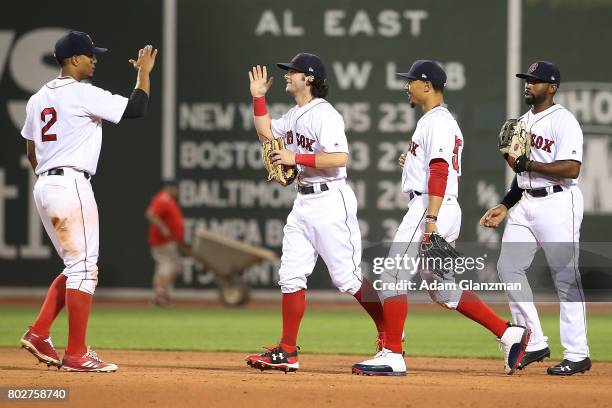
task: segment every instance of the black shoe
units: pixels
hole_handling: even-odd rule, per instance
[[[279,346],[269,346],[265,348],[269,351],[259,354],[254,354],[246,356],[245,360],[248,365],[254,368],[259,369],[262,371],[272,369],[288,372],[294,372],[299,369],[298,354],[299,347],[298,346],[294,352],[288,352],[284,350]]]
[[[521,370],[528,366],[530,364],[536,362],[541,362],[546,358],[550,358],[550,350],[548,346],[546,348],[538,350],[525,352],[525,353],[519,364],[517,368]]]
[[[584,373],[591,369],[592,364],[590,359],[588,357],[578,362],[573,362],[565,359],[560,363],[547,369],[547,373],[550,375],[556,375],[569,376],[575,374],[579,372]]]

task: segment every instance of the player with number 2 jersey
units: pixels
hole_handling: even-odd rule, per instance
[[[117,370],[117,365],[103,362],[95,352],[86,346],[87,323],[98,278],[99,223],[97,206],[90,181],[96,170],[101,147],[103,119],[117,124],[123,118],[137,118],[145,115],[150,89],[149,75],[154,66],[157,51],[150,44],[140,49],[137,60],[128,60],[138,72],[136,86],[130,98],[112,94],[88,83],[93,76],[98,55],[108,50],[95,46],[90,36],[82,32],[72,31],[59,39],[55,46],[55,56],[61,71],[60,76],[43,85],[28,101],[25,123],[21,133],[26,140],[27,155],[33,170],[38,178],[33,191],[36,205],[44,227],[65,267],[52,283],[37,318],[21,339],[21,345],[40,361],[70,371],[95,372],[111,372]],[[50,339],[51,324],[65,305],[68,313],[68,341],[64,357],[61,361]]]

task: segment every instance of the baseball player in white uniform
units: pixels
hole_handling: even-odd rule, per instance
[[[533,107],[519,119],[524,122],[531,137],[531,149],[529,157],[523,156],[517,158],[513,170],[517,173],[511,187],[501,204],[489,209],[481,219],[481,226],[496,228],[509,215],[503,236],[498,268],[500,281],[521,283],[523,290],[519,293],[508,293],[512,315],[515,322],[531,329],[532,335],[519,369],[550,356],[548,339],[543,333],[526,273],[537,251],[543,248],[560,300],[560,336],[564,351],[564,361],[547,369],[549,375],[571,375],[589,370],[591,366],[587,341],[586,311],[578,264],[580,229],[583,216],[583,198],[577,183],[582,161],[583,135],[579,124],[570,111],[552,100],[560,84],[560,71],[555,65],[547,61],[539,61],[532,64],[527,72],[515,75],[525,80],[525,102]]]
[[[55,45],[55,56],[61,68],[61,74],[47,83],[28,100],[27,115],[21,134],[27,141],[27,156],[38,178],[33,192],[37,208],[46,231],[65,266],[64,270],[52,283],[36,320],[21,339],[21,344],[40,361],[70,371],[102,372],[117,371],[117,365],[103,362],[86,344],[87,323],[98,278],[97,260],[99,243],[97,206],[90,182],[91,178],[95,174],[101,147],[103,119],[117,124],[124,117],[130,118],[143,117],[146,111],[150,89],[149,75],[154,65],[157,52],[149,44],[140,50],[136,61],[128,60],[138,72],[135,89],[129,99],[103,90],[86,82],[93,77],[98,55],[108,49],[96,47],[87,33],[73,31],[60,38]],[[50,330],[53,321],[65,305],[68,312],[68,342],[64,357],[61,361],[51,341]]]
[[[319,254],[323,259],[335,286],[341,291],[353,295],[370,315],[376,324],[380,340],[384,337],[382,305],[370,282],[361,278],[361,238],[357,216],[357,200],[350,186],[346,183],[348,154],[348,147],[343,118],[325,98],[328,89],[325,79],[325,68],[318,56],[307,53],[299,53],[289,62],[276,65],[285,71],[286,91],[294,97],[296,105],[280,118],[272,120],[267,112],[264,96],[272,84],[272,77],[268,80],[266,67],[256,66],[249,72],[251,93],[254,99],[254,123],[260,140],[283,137],[288,149],[271,151],[271,158],[274,164],[297,165],[297,196],[284,228],[279,284],[282,292],[282,336],[279,343],[262,354],[254,354],[246,357],[247,364],[258,369],[275,369],[285,371],[296,371],[299,367],[296,342],[299,326],[305,310],[305,293],[308,277],[312,272]]]
[[[420,243],[427,242],[431,233],[437,233],[449,242],[454,242],[459,236],[461,221],[461,209],[458,203],[458,184],[461,173],[461,156],[464,140],[458,124],[444,104],[443,93],[447,75],[437,62],[430,60],[417,60],[408,72],[397,74],[408,79],[405,89],[413,107],[419,106],[424,113],[417,123],[408,152],[400,157],[400,165],[403,165],[402,190],[409,198],[409,208],[396,233],[388,258],[394,259],[398,256],[417,257]],[[406,375],[406,366],[403,356],[402,335],[407,312],[407,297],[405,289],[397,290],[395,285],[408,281],[418,272],[397,266],[382,273],[382,282],[391,286],[383,286],[385,339],[384,347],[373,358],[353,366],[353,373],[364,375],[386,375],[399,376]],[[455,309],[467,317],[487,328],[498,337],[505,354],[505,370],[509,375],[514,372],[524,352],[529,336],[529,331],[523,327],[511,325],[502,319],[473,292],[462,290],[458,287],[453,290],[428,290],[434,301],[448,309]],[[421,277],[427,282],[454,283],[454,277],[452,273],[441,276],[420,268]]]

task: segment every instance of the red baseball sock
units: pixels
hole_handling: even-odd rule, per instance
[[[50,328],[53,322],[65,304],[66,281],[67,277],[61,273],[54,280],[50,286],[38,316],[31,328],[37,335],[44,337],[49,335]]]
[[[280,341],[280,345],[285,351],[292,352],[296,350],[296,344],[299,328],[305,309],[305,290],[301,290],[291,293],[282,293],[282,322],[283,320],[282,336]]]
[[[92,304],[92,295],[75,289],[66,289],[66,304],[68,312],[69,327],[68,344],[66,350],[66,355],[72,355],[81,356],[86,353],[87,349],[86,342],[86,336],[88,319]]]
[[[499,317],[495,312],[474,293],[470,291],[463,291],[461,298],[456,309],[460,313],[488,329],[498,337],[501,337],[508,326],[507,322]]]
[[[407,295],[398,295],[384,299],[384,310],[385,343],[385,347],[395,353],[402,353],[402,336],[404,325],[408,311],[408,302]]]
[[[384,325],[384,315],[382,303],[380,301],[378,294],[372,285],[370,281],[364,278],[360,289],[354,296],[360,304],[370,316],[375,323],[379,336],[385,332]]]

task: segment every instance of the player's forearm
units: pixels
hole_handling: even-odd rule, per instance
[[[137,72],[137,78],[136,82],[135,89],[140,89],[144,91],[147,95],[150,95],[150,72],[146,70],[140,68]]]
[[[448,174],[448,164],[445,160],[437,158],[430,161],[429,166],[428,189],[428,203],[426,215],[426,221],[434,225],[437,220],[437,216],[441,207],[446,190]],[[428,231],[431,232],[431,231],[428,227]]]
[[[273,139],[273,136],[271,126],[271,118],[268,112],[266,103],[265,96],[258,96],[253,98],[253,118],[255,127],[260,141],[271,140]]]
[[[443,201],[443,197],[436,196],[432,195],[428,195],[428,201],[427,210],[426,214],[429,215],[437,216],[441,207]]]
[[[146,113],[148,105],[148,95],[142,90],[136,87],[131,94],[122,117],[125,118],[137,118],[144,117]]]
[[[341,152],[328,153],[324,152],[321,152],[316,154],[305,154],[295,153],[294,160],[295,164],[299,164],[307,167],[316,168],[323,168],[346,167],[348,160],[348,154]]]
[[[561,160],[550,163],[543,163],[535,161],[530,161],[527,165],[527,170],[531,172],[536,172],[547,175],[565,178],[574,179],[578,178],[581,167],[581,163],[573,160]]]
[[[37,161],[35,151],[35,145],[33,141],[28,140],[27,143],[26,151],[27,157],[34,172],[37,166]]]
[[[345,167],[348,162],[348,154],[340,152],[328,153],[322,152],[315,155],[316,168],[324,168]]]
[[[266,113],[265,115],[259,116],[253,116],[254,123],[256,131],[259,137],[259,141],[272,140],[273,136],[271,128],[271,120],[270,115]]]
[[[504,197],[500,204],[503,205],[508,209],[512,208],[522,197],[523,189],[519,188],[516,175],[511,184],[510,188]]]
[[[36,158],[28,157],[29,161],[30,164],[33,171],[34,173],[35,171],[37,166],[37,162]]]

